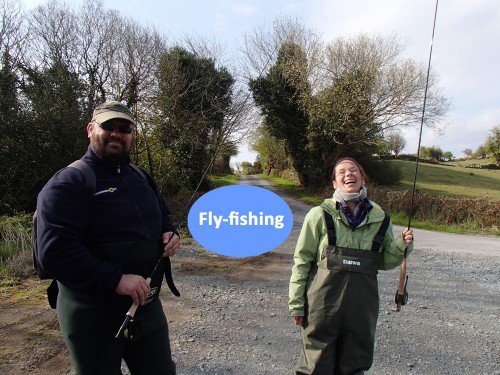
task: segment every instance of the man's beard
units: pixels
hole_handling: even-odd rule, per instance
[[[109,163],[115,165],[119,165],[124,163],[128,161],[130,152],[125,147],[125,143],[120,140],[116,138],[109,137],[102,141],[99,138],[92,134],[90,139],[91,145],[94,151],[100,158]],[[111,141],[119,142],[123,145],[121,149],[115,149],[107,148],[106,145]]]

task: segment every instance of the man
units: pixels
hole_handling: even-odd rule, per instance
[[[129,108],[115,100],[100,104],[94,111],[92,121],[86,126],[90,145],[82,159],[95,173],[95,191],[89,193],[85,175],[80,168],[67,167],[57,172],[40,192],[37,203],[37,240],[41,266],[57,280],[59,291],[56,310],[61,330],[72,359],[77,374],[120,374],[121,358],[125,360],[132,374],[175,374],[175,365],[171,357],[167,322],[158,296],[163,274],[163,261],[150,284],[146,279],[161,256],[167,257],[175,254],[181,245],[169,217],[169,212],[150,176],[130,164],[129,153],[132,146],[134,118]],[[139,323],[137,340],[130,342],[123,338],[114,338],[132,302],[140,306],[134,320]]]

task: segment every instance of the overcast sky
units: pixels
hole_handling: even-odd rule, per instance
[[[322,35],[325,42],[341,36],[352,36],[362,32],[386,35],[395,33],[406,46],[406,56],[427,64],[435,5],[435,0],[255,0],[241,1],[219,0],[141,0],[104,0],[105,7],[119,10],[121,14],[132,17],[139,22],[151,24],[174,40],[183,35],[202,35],[224,41],[230,50],[241,46],[244,34],[252,31],[255,27],[269,25],[274,18],[285,15],[296,18]],[[453,101],[452,109],[441,124],[442,136],[428,130],[424,130],[422,141],[423,146],[439,146],[444,151],[450,151],[457,157],[462,156],[462,151],[467,148],[475,149],[484,142],[491,128],[500,123],[500,4],[498,0],[441,0],[439,4],[433,50],[432,67],[439,74],[443,93]],[[418,130],[406,132],[407,144],[405,152],[416,152],[418,141]],[[243,146],[237,159],[254,162],[255,156]],[[28,9],[45,2],[38,0],[25,0]],[[82,0],[72,0],[71,4],[80,5]]]

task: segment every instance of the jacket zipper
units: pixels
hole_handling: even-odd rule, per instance
[[[125,180],[122,178],[121,173],[121,168],[120,164],[117,168],[117,172],[123,184],[132,203],[138,214],[140,221],[142,225],[143,231],[148,239],[150,238],[149,232],[146,228],[143,215],[139,207],[138,206],[130,193],[128,186]]]

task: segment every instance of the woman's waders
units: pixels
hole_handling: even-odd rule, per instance
[[[336,238],[333,219],[329,213],[324,211],[329,244],[321,261],[313,265],[307,284],[307,296],[306,319],[301,331],[303,347],[296,370],[298,374],[333,375],[362,374],[372,366],[376,324],[378,316],[379,304],[377,274],[382,255],[380,249],[390,218],[386,215],[374,239],[371,250],[364,250],[340,247],[336,246]]]

